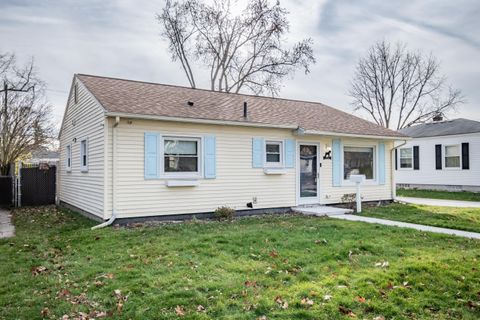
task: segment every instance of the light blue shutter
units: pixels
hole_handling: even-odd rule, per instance
[[[263,167],[264,159],[264,139],[262,138],[253,138],[252,141],[252,167],[255,168],[261,168]]]
[[[386,169],[385,171],[385,145],[382,141],[378,146],[378,163],[379,161],[378,168],[378,182],[381,186],[385,184]]]
[[[204,139],[204,177],[209,179],[213,179],[216,178],[216,140],[215,136],[205,136]]]
[[[159,153],[160,137],[160,133],[146,132],[144,138],[145,160],[145,179],[158,179],[160,175],[160,157]]]
[[[288,168],[294,168],[295,164],[295,142],[294,140],[286,139],[284,143],[285,145],[285,149],[284,147],[285,153],[284,151],[285,159],[285,167]]]
[[[342,182],[342,171],[341,167],[342,163],[341,162],[342,154],[341,140],[339,139],[333,139],[332,142],[332,180],[333,186],[341,186]]]

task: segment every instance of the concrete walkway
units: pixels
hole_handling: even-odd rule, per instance
[[[14,227],[11,222],[11,216],[9,211],[0,208],[0,238],[6,238],[14,236]]]
[[[455,207],[470,208],[468,207],[475,208],[480,208],[480,202],[470,201],[449,200],[437,199],[420,198],[406,197],[397,197],[394,199],[398,202],[422,205],[437,206]]]
[[[480,239],[480,233],[471,232],[459,230],[436,227],[417,224],[395,221],[368,217],[356,215],[329,215],[330,218],[340,219],[345,220],[352,221],[356,221],[383,225],[394,226],[404,228],[409,228],[418,230],[422,231],[438,233],[458,236],[467,238]]]

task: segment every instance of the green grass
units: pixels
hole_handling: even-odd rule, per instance
[[[468,192],[464,191],[460,192],[454,192],[442,191],[430,190],[408,189],[397,189],[397,196],[410,197],[424,198],[441,199],[453,200],[472,201],[480,201],[480,193]]]
[[[43,317],[57,319],[69,314],[70,319],[84,313],[104,312],[114,319],[171,319],[184,312],[183,319],[255,319],[265,316],[269,319],[347,319],[354,314],[360,319],[372,319],[382,316],[386,319],[480,319],[480,241],[370,224],[292,215],[243,218],[230,222],[195,221],[154,227],[112,228],[90,231],[93,223],[79,216],[49,208],[40,208],[15,212],[16,238],[0,240],[0,319],[35,319]],[[204,306],[205,312],[197,311],[198,306]]]
[[[362,215],[373,217],[420,224],[455,229],[477,232],[480,232],[480,208],[468,208],[446,207],[427,206],[423,205],[405,204],[394,203],[384,206],[367,208],[363,210]]]

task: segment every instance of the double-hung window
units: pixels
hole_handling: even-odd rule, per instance
[[[411,148],[400,148],[400,168],[409,169],[413,168],[413,149]]]
[[[87,172],[88,170],[88,145],[87,140],[82,140],[80,143],[80,157],[81,171],[83,172]]]
[[[375,165],[374,161],[375,149],[374,147],[361,147],[345,146],[344,149],[343,160],[344,158],[344,179],[349,181],[350,175],[365,175],[367,180],[374,180]]]
[[[192,175],[200,174],[201,170],[200,157],[200,138],[169,137],[165,137],[163,140],[164,162],[164,174],[176,176],[188,175]]]
[[[283,164],[283,157],[282,155],[283,145],[281,141],[266,141],[265,146],[265,166],[268,167],[281,167]]]
[[[460,168],[461,162],[461,149],[459,144],[455,145],[446,145],[445,148],[445,160],[444,158],[445,164],[445,168]]]
[[[71,145],[67,145],[66,148],[66,169],[67,171],[71,171],[72,163],[71,155],[72,157],[71,149]]]

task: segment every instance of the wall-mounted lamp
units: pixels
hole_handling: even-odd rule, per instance
[[[327,144],[326,146],[325,144],[325,153],[323,157],[324,160],[331,160],[331,152],[332,154],[331,146]]]
[[[72,141],[75,143],[77,140],[77,138],[73,138]]]

